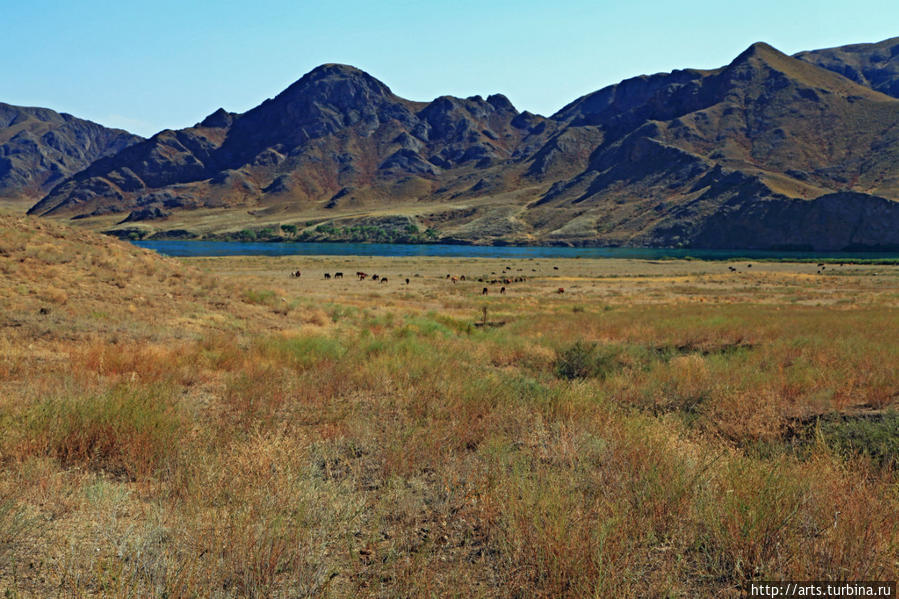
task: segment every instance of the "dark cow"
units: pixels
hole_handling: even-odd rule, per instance
[[[482,295],[487,295],[488,293],[488,288],[486,287],[485,286],[482,290]]]
[[[341,272],[337,272],[334,274],[334,278],[336,279],[340,278],[341,280],[343,277],[343,273]]]
[[[557,293],[561,294],[565,292],[564,288],[560,288],[562,287],[558,288]]]
[[[506,287],[502,286],[500,290],[500,294],[505,294],[506,290]]]
[[[372,281],[376,281],[379,280],[379,275],[375,274],[371,275]]]
[[[380,279],[381,284],[388,283],[388,278],[386,277],[384,277]]]
[[[407,278],[405,280],[406,285],[409,285],[410,284],[410,280],[411,279]]]
[[[328,280],[331,279],[331,275],[328,273],[324,273],[324,279]]]
[[[291,273],[290,276],[294,278],[300,278],[301,276],[301,271],[297,270],[297,271]]]

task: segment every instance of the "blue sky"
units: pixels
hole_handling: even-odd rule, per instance
[[[709,69],[725,65],[754,41],[765,41],[787,53],[859,42],[873,42],[899,35],[899,4],[894,0],[793,0],[738,2],[701,0],[557,1],[458,0],[443,2],[384,0],[376,2],[231,1],[216,1],[0,0],[0,103],[48,107],[148,136],[161,129],[191,126],[220,106],[240,113],[273,96],[320,63],[341,62],[360,67],[386,83],[398,95],[415,100],[429,100],[444,94],[464,96],[502,92],[520,109],[549,115],[576,97],[631,76],[689,67]]]

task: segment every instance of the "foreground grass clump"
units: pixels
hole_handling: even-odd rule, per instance
[[[130,480],[149,475],[162,466],[176,446],[184,419],[178,412],[169,389],[159,386],[147,388],[134,388],[121,384],[95,395],[81,395],[73,397],[52,397],[29,406],[9,428],[21,428],[18,443],[9,449],[19,455],[45,455],[57,458],[62,466],[76,465],[106,472],[114,476],[123,476]]]
[[[613,371],[616,365],[616,357],[614,353],[606,349],[600,349],[596,343],[586,343],[582,341],[577,342],[559,353],[555,365],[556,376],[570,380],[574,379],[595,377],[604,378]]]
[[[819,420],[813,430],[816,440],[830,447],[839,454],[846,457],[861,456],[884,468],[893,469],[899,467],[899,413],[891,410],[881,414],[875,414],[868,417],[833,417]]]
[[[899,550],[899,474],[896,461],[897,308],[860,282],[866,300],[834,310],[765,296],[766,302],[684,302],[682,289],[595,309],[580,282],[566,283],[566,296],[520,286],[499,297],[460,292],[441,263],[417,279],[417,264],[401,271],[414,282],[392,293],[357,281],[328,281],[329,301],[306,297],[305,278],[289,279],[277,268],[273,293],[259,279],[243,288],[258,290],[232,304],[214,286],[188,302],[181,315],[152,329],[109,308],[105,328],[83,338],[64,329],[81,318],[55,320],[56,334],[44,334],[54,313],[22,317],[34,333],[24,344],[25,327],[0,342],[0,591],[12,596],[325,597],[645,597],[714,597],[739,594],[752,580],[895,580]],[[415,291],[414,285],[429,276],[439,292]],[[495,326],[477,327],[487,304]],[[503,267],[556,271],[523,261]],[[47,247],[30,259],[58,260]]]

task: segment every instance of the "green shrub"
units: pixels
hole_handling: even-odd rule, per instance
[[[256,290],[248,289],[243,292],[243,298],[245,302],[253,304],[268,305],[273,305],[276,301],[276,293],[271,290]]]
[[[894,467],[899,465],[899,413],[892,410],[882,415],[870,418],[853,418],[843,417],[831,420],[823,420],[818,423],[818,434],[825,442],[843,456],[862,455],[883,467]]]
[[[257,342],[258,351],[263,354],[274,358],[295,368],[304,369],[314,366],[324,361],[337,361],[345,354],[346,350],[337,339],[325,336],[318,336],[310,335],[290,338],[278,337],[270,337]]]
[[[612,351],[600,349],[596,343],[586,343],[582,341],[577,342],[558,353],[554,366],[556,375],[561,378],[571,380],[581,378],[605,378],[617,367],[616,354]]]

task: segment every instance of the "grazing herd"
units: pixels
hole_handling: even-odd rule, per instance
[[[512,276],[512,266],[505,266],[501,273],[491,272],[492,277],[485,275],[477,278],[476,282],[492,285],[499,285],[499,295],[506,295],[507,287],[515,283],[527,282],[528,278],[523,275]],[[388,283],[388,278],[377,274],[358,271],[354,274],[360,282],[369,279],[383,285]],[[474,279],[462,274],[458,275],[446,274],[445,279],[454,285]],[[343,279],[343,272],[324,272],[323,276],[324,280]],[[290,278],[300,278],[302,273],[299,269],[289,273]],[[481,295],[489,295],[489,287],[482,287]],[[404,278],[405,286],[412,284],[410,278]],[[558,293],[563,293],[563,289],[559,288]],[[536,273],[536,268],[531,270]],[[557,265],[553,269],[558,270]],[[517,271],[523,271],[520,267]],[[417,273],[414,277],[420,277]]]
[[[822,263],[817,263],[816,266],[817,270],[816,271],[817,274],[825,274],[826,268],[826,264]],[[738,273],[740,272],[736,267],[732,266],[728,266],[728,270],[733,273]],[[752,268],[752,263],[748,263],[745,268]],[[844,263],[839,263],[839,266],[844,266]]]
[[[506,295],[507,287],[515,283],[527,282],[528,277],[521,275],[512,275],[513,267],[505,266],[500,273],[491,272],[489,276],[485,275],[477,278],[476,282],[488,285],[499,285],[499,295]],[[370,279],[383,285],[388,284],[388,277],[357,271],[355,276],[361,281]],[[456,275],[448,273],[443,278],[454,285],[469,280],[464,274]],[[326,271],[323,275],[325,280],[338,279],[343,279],[344,275],[340,272],[330,273]],[[817,274],[824,274],[827,266],[823,263],[817,263]],[[289,273],[290,278],[300,278],[303,273],[298,269]],[[484,286],[481,290],[481,295],[485,296],[490,293],[490,287]],[[741,272],[734,265],[728,265],[728,270],[733,273]],[[554,293],[561,294],[565,293],[564,287],[558,287]],[[412,284],[410,278],[404,278],[405,286]],[[752,264],[746,264],[746,268],[752,268]],[[553,270],[559,270],[559,266],[553,266]],[[518,268],[519,273],[524,269]],[[414,277],[420,277],[417,273]],[[536,268],[531,271],[537,272]]]

